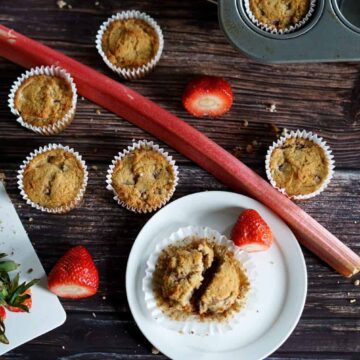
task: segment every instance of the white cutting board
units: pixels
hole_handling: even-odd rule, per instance
[[[47,289],[47,280],[45,272],[25,230],[8,195],[7,194],[3,183],[0,179],[0,253],[7,253],[11,259],[22,265],[13,274],[17,271],[21,271],[20,281],[29,281],[35,278],[42,279],[39,283],[32,287],[32,307],[29,313],[15,313],[7,312],[7,316],[5,321],[6,331],[6,335],[10,343],[9,345],[0,344],[0,355],[1,355],[63,324],[66,319],[66,314],[58,298]],[[32,273],[28,273],[29,269],[33,269]]]

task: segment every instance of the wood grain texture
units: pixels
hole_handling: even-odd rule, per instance
[[[87,1],[67,1],[73,8],[58,9],[55,0],[9,1],[0,0],[0,22],[61,51],[117,79],[102,62],[94,47],[94,37],[101,22],[116,11],[135,8],[147,12],[158,20],[165,34],[165,50],[159,65],[149,77],[127,84],[184,119],[230,151],[237,147],[240,159],[264,176],[263,166],[265,150],[276,137],[268,124],[291,129],[302,128],[317,132],[327,140],[335,155],[337,172],[327,191],[315,199],[300,203],[305,210],[358,253],[360,249],[360,150],[359,65],[354,63],[291,65],[266,65],[253,62],[232,49],[219,29],[216,16],[216,6],[203,0],[187,1],[131,1],[99,0],[100,5]],[[127,122],[104,110],[97,114],[98,107],[86,100],[79,99],[75,120],[69,128],[57,137],[45,138],[21,128],[6,106],[8,90],[15,78],[24,70],[0,58],[0,171],[7,175],[7,188],[45,269],[49,271],[56,260],[70,245],[81,243],[89,247],[100,270],[101,282],[99,294],[87,300],[63,302],[68,314],[68,320],[63,326],[5,355],[4,359],[157,359],[166,357],[151,354],[151,345],[144,339],[133,320],[128,308],[125,291],[125,271],[127,258],[134,239],[150,215],[134,215],[116,205],[104,184],[106,169],[115,153],[135,139],[152,137]],[[341,278],[304,249],[308,268],[309,289],[305,310],[298,326],[290,338],[271,358],[276,359],[355,359],[360,357],[360,287],[355,287],[351,280]],[[90,181],[82,207],[60,217],[47,215],[30,208],[20,199],[16,186],[15,175],[20,163],[30,151],[51,141],[70,145],[82,154],[90,167]],[[229,113],[219,119],[194,119],[181,108],[181,94],[188,79],[198,72],[226,77],[231,83],[235,96],[234,106]],[[180,183],[173,199],[203,190],[227,190],[218,181],[183,157],[165,146],[180,164]],[[249,155],[244,148],[255,140],[259,143]],[[269,111],[270,104],[276,104],[277,112]],[[357,303],[351,304],[349,299],[357,299]],[[244,119],[250,123],[244,127]]]

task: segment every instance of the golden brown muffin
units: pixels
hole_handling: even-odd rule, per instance
[[[159,41],[158,36],[153,27],[143,20],[139,19],[119,19],[111,22],[105,31],[102,38],[102,48],[109,61],[115,66],[123,68],[133,68],[140,67],[150,62],[155,56],[159,47]]]
[[[285,190],[288,195],[304,195],[312,193],[320,188],[329,175],[329,164],[324,150],[317,144],[310,140],[296,137],[287,139],[284,144],[274,149],[271,154],[270,159],[270,171],[272,177],[276,183],[277,187]]]
[[[200,314],[213,313],[222,313],[230,308],[235,302],[239,294],[240,288],[240,279],[238,275],[236,265],[233,259],[227,256],[225,256],[206,288],[200,299],[199,306],[199,310]]]
[[[31,201],[46,208],[53,209],[71,204],[76,198],[83,186],[85,173],[82,165],[75,155],[62,149],[52,149],[39,154],[32,159],[24,169],[23,178],[23,187],[26,194]]]
[[[133,209],[138,210],[155,209],[168,199],[174,189],[175,183],[175,175],[173,167],[163,154],[147,146],[133,150],[116,163],[112,175],[112,185],[117,195],[122,201]]]
[[[259,22],[272,28],[281,29],[287,28],[301,21],[307,14],[310,8],[310,0],[249,0],[250,8],[252,13]]]
[[[15,109],[19,112],[23,120],[30,125],[41,127],[54,124],[63,118],[70,109],[72,105],[73,92],[69,83],[64,78],[48,75],[34,75],[24,80],[16,92],[14,100]]]
[[[250,285],[244,269],[227,248],[208,239],[188,239],[169,246],[162,250],[157,261],[153,277],[153,289],[158,306],[169,317],[176,320],[184,320],[190,316],[196,316],[201,320],[211,320],[222,321],[226,320],[234,313],[239,311],[243,305]]]

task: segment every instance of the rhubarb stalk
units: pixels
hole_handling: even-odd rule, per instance
[[[79,93],[88,99],[126,119],[163,141],[211,173],[222,182],[236,191],[244,191],[270,208],[284,220],[288,223],[298,236],[300,242],[341,274],[347,277],[352,276],[360,270],[360,257],[294,203],[276,190],[262,178],[232,155],[200,132],[177,117],[143,96],[120,83],[67,56],[1,25],[0,26],[0,55],[26,68],[43,65],[58,65],[70,72],[76,83]]]

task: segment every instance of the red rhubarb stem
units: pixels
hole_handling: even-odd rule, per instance
[[[73,76],[80,94],[88,99],[126,119],[160,139],[211,173],[222,182],[236,191],[244,191],[270,208],[289,224],[299,237],[300,242],[336,270],[343,275],[349,277],[356,273],[360,270],[360,257],[295,204],[276,190],[268,183],[253,171],[232,155],[200,132],[177,117],[143,96],[118,82],[67,56],[5,27],[0,24],[0,55],[26,68],[43,65],[58,65],[69,71]]]

